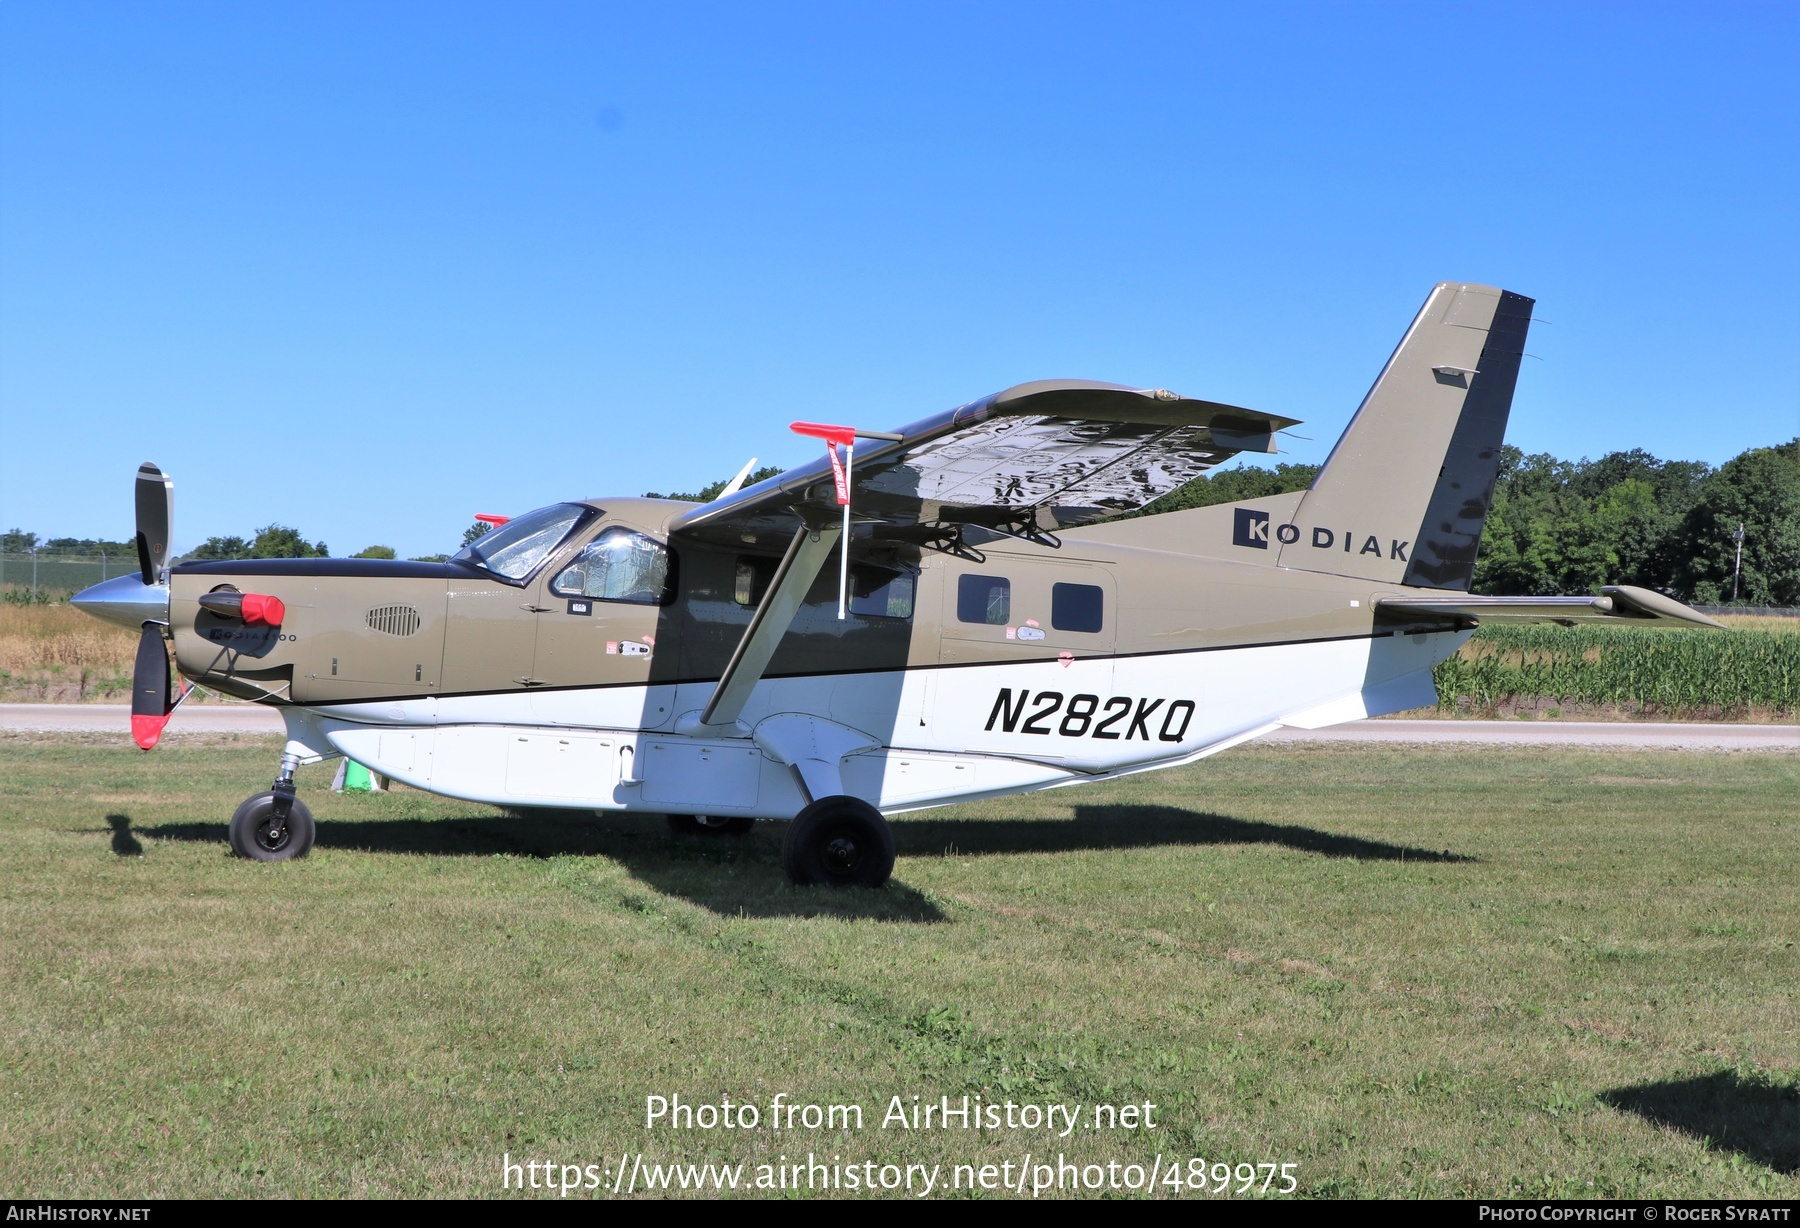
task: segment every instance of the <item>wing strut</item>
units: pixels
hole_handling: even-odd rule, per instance
[[[713,694],[698,720],[701,726],[733,726],[834,546],[840,541],[841,529],[837,526],[814,528],[803,525],[796,533],[770,585],[732,655]]]

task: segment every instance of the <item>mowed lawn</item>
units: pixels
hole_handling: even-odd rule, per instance
[[[884,892],[791,889],[778,871],[779,823],[742,840],[672,837],[657,817],[522,817],[404,790],[384,796],[330,796],[328,764],[302,770],[302,794],[321,821],[318,848],[304,861],[266,867],[230,858],[223,825],[239,799],[269,783],[278,742],[176,739],[148,756],[112,741],[7,735],[0,739],[0,1195],[30,1197],[501,1194],[501,1156],[615,1167],[622,1152],[662,1160],[770,1162],[781,1156],[953,1165],[1023,1160],[1294,1162],[1304,1195],[1800,1196],[1800,756],[1251,746],[1178,771],[899,818],[896,881]],[[1000,1102],[1155,1103],[1156,1131],[881,1130],[888,1099],[968,1094]],[[864,1130],[646,1130],[646,1095],[767,1103],[777,1092],[803,1102],[862,1104]]]

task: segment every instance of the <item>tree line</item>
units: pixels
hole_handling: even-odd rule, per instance
[[[135,558],[136,552],[134,543],[100,539],[61,537],[44,540],[36,533],[15,528],[0,534],[0,553],[28,553],[35,552],[46,554],[129,556]]]
[[[251,537],[227,536],[211,537],[179,558],[198,560],[331,557],[325,541],[308,542],[299,531],[289,526],[271,524],[258,529]],[[15,528],[0,534],[0,552],[57,555],[97,556],[136,558],[135,542],[84,538],[62,537],[43,539],[36,533]],[[391,547],[372,546],[351,557],[392,559],[397,555]]]

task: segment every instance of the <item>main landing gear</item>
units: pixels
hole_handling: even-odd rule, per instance
[[[313,845],[316,833],[314,821],[309,809],[297,799],[293,776],[299,762],[297,755],[283,755],[279,774],[271,789],[248,797],[235,811],[229,826],[229,844],[238,856],[265,862],[281,861],[305,855]]]
[[[850,796],[828,796],[814,801],[799,813],[788,829],[782,846],[782,866],[789,880],[798,885],[860,886],[879,887],[891,876],[895,858],[895,846],[891,829],[879,811],[864,801]]]
[[[847,796],[828,796],[809,804],[790,824],[783,841],[780,861],[787,878],[798,885],[856,886],[879,887],[891,876],[896,852],[891,829],[879,811],[862,800]],[[666,816],[671,830],[678,835],[743,836],[754,828],[752,818],[679,814]]]

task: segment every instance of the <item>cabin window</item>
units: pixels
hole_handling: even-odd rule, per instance
[[[1010,620],[1010,581],[1003,577],[967,574],[958,577],[957,617],[960,622],[991,625],[1006,625]]]
[[[760,604],[772,583],[778,567],[777,560],[769,558],[741,557],[737,560],[734,589],[734,599],[737,605],[754,608]]]
[[[850,592],[848,606],[851,613],[868,617],[910,619],[913,613],[915,579],[910,573],[890,571],[884,568],[852,566],[850,570]]]
[[[910,620],[914,611],[915,577],[909,573],[865,565],[853,565],[850,570],[850,612],[861,616]],[[761,604],[773,582],[778,566],[775,559],[741,556],[737,561],[733,596],[737,605],[753,608]],[[813,599],[820,600],[821,586],[830,581],[830,601],[835,604],[835,572],[826,571],[816,583]]]
[[[554,580],[550,589],[559,595],[647,605],[663,605],[673,597],[673,570],[670,552],[655,540],[620,526],[604,530]]]
[[[454,560],[468,563],[508,580],[519,581],[530,575],[568,536],[575,527],[591,513],[591,509],[574,504],[558,504],[536,510],[514,518],[478,539],[454,556]]]
[[[1100,586],[1068,583],[1055,583],[1052,588],[1052,627],[1057,630],[1091,633],[1101,632],[1103,621],[1104,592]]]

